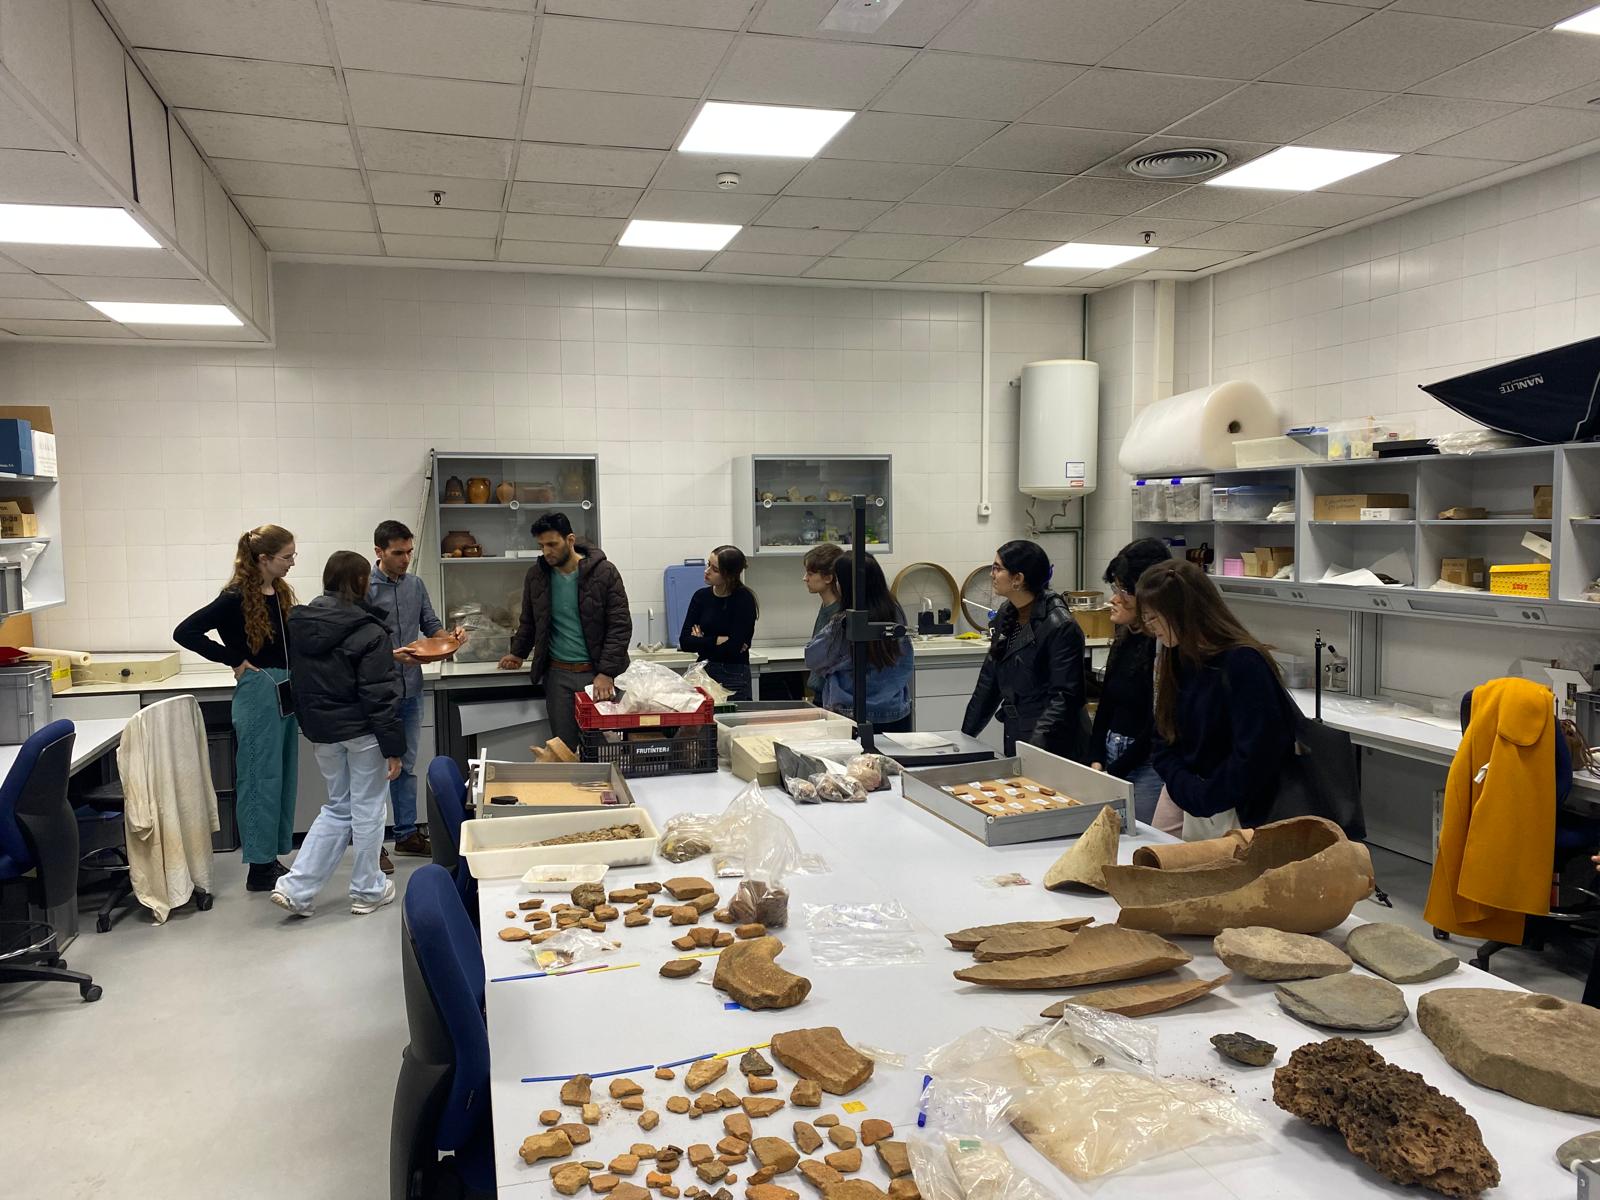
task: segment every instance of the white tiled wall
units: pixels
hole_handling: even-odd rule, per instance
[[[1126,285],[1088,296],[1088,357],[1099,363],[1101,398],[1098,489],[1088,502],[1088,528],[1086,573],[1096,588],[1106,565],[1117,550],[1129,540],[1131,526],[1130,477],[1118,467],[1118,454],[1135,412],[1149,402],[1154,384],[1155,287],[1147,282]]]
[[[37,619],[45,643],[106,649],[166,647],[175,621],[210,597],[226,578],[240,530],[273,519],[297,533],[301,561],[290,582],[313,594],[322,561],[336,548],[367,549],[375,522],[397,516],[417,528],[428,449],[599,453],[604,547],[624,571],[642,637],[645,605],[661,608],[661,568],[731,537],[730,458],[744,453],[801,450],[894,454],[896,550],[886,569],[921,559],[944,563],[959,579],[1026,527],[1022,498],[1015,490],[1017,395],[1008,384],[1032,358],[1082,355],[1079,299],[999,294],[992,299],[992,517],[977,518],[981,363],[980,296],[968,294],[665,282],[561,275],[281,264],[275,269],[279,348],[265,351],[16,345],[0,349],[0,388],[13,402],[50,404],[59,436],[70,603]],[[793,640],[809,633],[816,603],[804,594],[795,560],[757,561],[748,577],[763,597],[762,639]]]

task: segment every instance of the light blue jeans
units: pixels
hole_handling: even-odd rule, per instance
[[[423,698],[419,696],[403,699],[400,704],[400,715],[405,728],[406,744],[400,775],[388,784],[393,810],[393,830],[396,841],[411,835],[416,829],[417,800],[418,788],[414,767],[418,754],[422,720]]]
[[[353,843],[354,850],[350,894],[352,900],[379,900],[383,895],[385,878],[379,867],[386,808],[386,761],[376,737],[371,734],[337,743],[317,743],[314,750],[329,796],[306,835],[290,873],[275,885],[298,907],[308,907],[343,859],[345,848]]]
[[[1160,777],[1150,763],[1146,762],[1134,770],[1127,780],[1133,785],[1133,796],[1137,821],[1147,825],[1151,824],[1163,784]],[[1132,737],[1111,731],[1107,733],[1105,750],[1108,762],[1121,756],[1134,741]]]

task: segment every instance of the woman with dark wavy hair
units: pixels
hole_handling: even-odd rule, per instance
[[[736,545],[717,546],[707,557],[704,574],[707,586],[697,591],[691,599],[679,638],[679,648],[695,653],[713,679],[728,689],[732,700],[751,700],[752,690],[749,654],[760,606],[753,591],[742,581],[748,560]]]

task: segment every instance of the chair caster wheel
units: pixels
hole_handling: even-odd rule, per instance
[[[208,911],[212,909],[214,901],[213,895],[209,893],[198,893],[196,896],[196,907],[198,911]]]
[[[1450,940],[1450,934],[1445,930],[1434,928],[1433,935],[1436,940],[1446,941]]]
[[[101,914],[97,916],[96,925],[97,932],[104,933],[109,932],[112,927],[112,920],[108,914]]]
[[[103,994],[102,989],[99,985],[90,983],[80,985],[80,994],[82,999],[86,1002],[94,1002],[99,1000]]]
[[[1486,972],[1491,968],[1488,959],[1478,958],[1470,959],[1470,965]]]

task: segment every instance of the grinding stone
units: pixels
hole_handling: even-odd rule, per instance
[[[1393,983],[1419,983],[1439,978],[1457,969],[1461,960],[1434,940],[1392,923],[1372,923],[1360,926],[1350,933],[1345,944],[1346,953],[1363,966]]]
[[[1558,1147],[1556,1153],[1557,1160],[1564,1169],[1571,1171],[1575,1162],[1600,1159],[1600,1130],[1582,1134],[1567,1140]]]
[[[1408,1011],[1404,996],[1398,988],[1384,980],[1364,975],[1340,974],[1321,978],[1284,983],[1275,988],[1281,1006],[1292,1015],[1311,1024],[1334,1029],[1385,1030],[1394,1028],[1406,1020]]]

